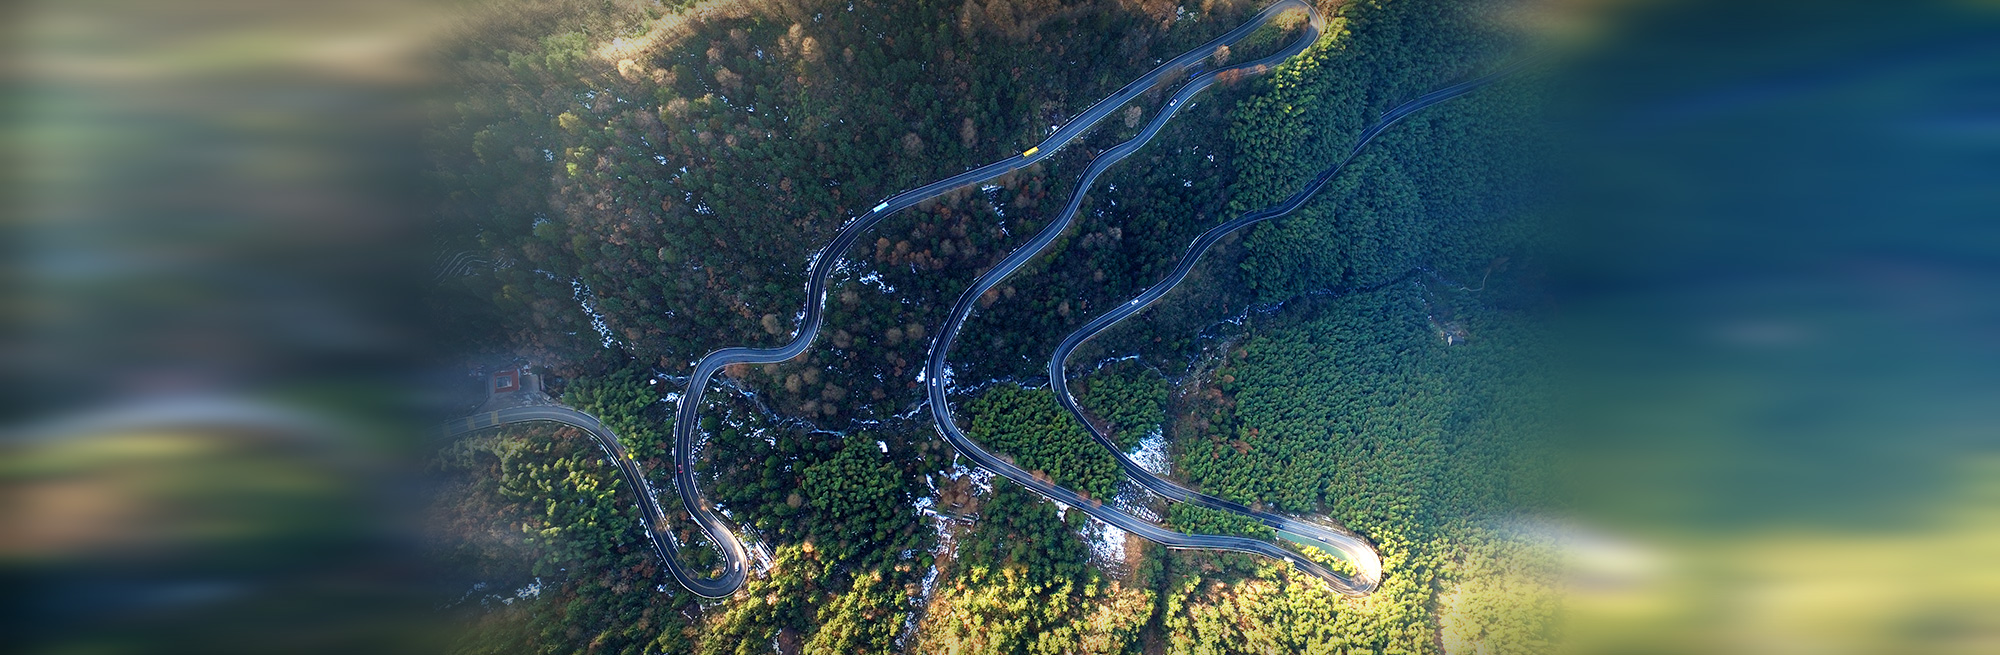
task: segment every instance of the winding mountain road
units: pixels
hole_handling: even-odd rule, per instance
[[[1048,367],[1050,383],[1059,403],[1084,425],[1095,440],[1114,455],[1122,471],[1147,489],[1170,500],[1249,516],[1291,539],[1336,554],[1355,567],[1360,575],[1340,590],[1371,588],[1380,581],[1381,563],[1375,548],[1356,535],[1280,514],[1255,510],[1242,504],[1196,492],[1151,472],[1131,459],[1083,413],[1068,388],[1067,363],[1076,348],[1116,324],[1145,310],[1184,281],[1200,258],[1226,235],[1257,223],[1285,216],[1301,207],[1347,165],[1379,134],[1405,117],[1428,106],[1468,93],[1518,69],[1524,62],[1431,92],[1398,106],[1366,128],[1343,159],[1320,172],[1313,181],[1277,205],[1255,210],[1208,230],[1195,239],[1169,275],[1128,302],[1120,304],[1069,335],[1055,350]]]
[[[680,403],[675,426],[676,487],[688,511],[725,557],[723,573],[715,578],[686,577],[680,565],[670,567],[679,583],[705,598],[726,596],[744,583],[746,558],[743,545],[712,510],[700,501],[692,460],[702,398],[715,373],[727,365],[780,363],[798,356],[810,346],[821,328],[829,278],[841,257],[882,218],[953,190],[1023,169],[1051,156],[1086,133],[1113,112],[1168,77],[1186,71],[1289,11],[1305,11],[1309,18],[1306,31],[1281,53],[1226,69],[1243,73],[1260,73],[1303,51],[1320,37],[1324,21],[1311,5],[1301,0],[1279,0],[1257,14],[1253,19],[1204,45],[1163,64],[1088,108],[1039,144],[1017,155],[893,196],[845,226],[836,237],[813,257],[806,288],[807,302],[796,337],[780,348],[727,348],[710,353],[697,363]],[[1078,503],[1073,491],[1035,482],[1027,473],[979,449],[949,424],[948,409],[940,427],[961,451],[981,453],[973,458],[982,465],[1062,502]],[[1103,169],[1152,138],[1164,124],[1163,117],[1148,125],[1141,137],[1098,156],[1079,192]],[[1214,82],[1223,71],[1211,71],[1192,79],[1161,114],[1169,117],[1188,97]],[[1047,242],[1041,239],[1018,252],[990,273],[1011,274],[1019,265]],[[940,336],[932,348],[939,358],[955,332],[955,328]],[[1168,535],[1178,535],[1152,525],[1151,531]],[[1116,513],[1128,522],[1144,523],[1127,515]],[[941,379],[934,370],[930,378],[936,385]],[[1151,537],[1143,527],[1133,530]],[[933,406],[939,393],[933,390]],[[1105,159],[1115,151],[1117,158]]]
[[[1067,389],[1066,362],[1076,347],[1115,324],[1145,309],[1182,282],[1202,255],[1225,235],[1256,223],[1287,215],[1305,204],[1382,132],[1414,112],[1475,90],[1520,68],[1526,61],[1431,92],[1396,107],[1365,129],[1344,158],[1320,172],[1312,182],[1277,205],[1250,212],[1208,230],[1195,240],[1167,278],[1068,336],[1053,354],[1049,366],[1050,379],[1059,402],[1115,457],[1123,471],[1148,489],[1171,500],[1249,516],[1289,539],[1336,555],[1354,567],[1357,575],[1349,577],[1266,541],[1232,536],[1185,534],[1168,530],[1041,479],[1005,459],[994,455],[963,434],[954,421],[949,403],[948,352],[980,296],[1040,254],[1068,228],[1098,175],[1149,142],[1188,100],[1231,70],[1265,71],[1262,60],[1241,67],[1204,73],[1183,87],[1140,135],[1099,155],[1092,163],[1060,217],[984,275],[960,296],[931,350],[925,369],[930,407],[937,427],[959,451],[980,465],[1051,498],[1076,507],[1094,517],[1171,548],[1227,550],[1252,553],[1287,561],[1299,570],[1319,578],[1340,593],[1356,597],[1371,592],[1381,581],[1381,560],[1375,548],[1357,535],[1308,521],[1269,512],[1193,491],[1142,468],[1084,416]],[[1297,50],[1275,56],[1290,57]]]
[[[590,415],[560,406],[515,407],[451,422],[444,429],[451,436],[513,423],[551,421],[584,429],[622,472],[647,517],[649,539],[677,582],[698,596],[726,597],[742,586],[748,573],[746,546],[701,497],[693,464],[701,402],[714,373],[731,364],[766,364],[787,361],[807,351],[821,329],[829,279],[843,254],[884,217],[951,191],[1029,167],[1071,144],[1116,110],[1170,76],[1194,70],[1215,53],[1290,11],[1303,11],[1308,19],[1305,31],[1281,52],[1231,67],[1201,73],[1188,80],[1136,137],[1096,155],[1060,217],[982,276],[957,301],[928,353],[924,378],[933,419],[941,434],[974,463],[1054,500],[1170,548],[1230,550],[1281,559],[1348,595],[1366,595],[1380,583],[1382,566],[1375,549],[1358,536],[1302,520],[1251,508],[1190,490],[1136,465],[1082,415],[1068,391],[1064,365],[1077,346],[1153,303],[1183,281],[1201,255],[1225,235],[1248,225],[1285,215],[1303,205],[1380,132],[1413,112],[1478,88],[1513,69],[1504,70],[1435,91],[1395,108],[1365,130],[1347,156],[1283,203],[1246,214],[1201,234],[1167,278],[1068,336],[1049,363],[1050,377],[1060,402],[1114,455],[1125,472],[1150,490],[1172,500],[1250,516],[1295,541],[1313,544],[1353,564],[1359,575],[1350,578],[1273,543],[1244,537],[1175,532],[1044,480],[970,440],[955,423],[950,409],[948,352],[981,296],[1041,253],[1070,225],[1097,176],[1151,141],[1188,101],[1226,75],[1258,75],[1301,53],[1319,39],[1325,23],[1316,10],[1303,0],[1278,0],[1240,27],[1160,66],[1097,103],[1023,153],[890,197],[848,224],[811,261],[804,311],[795,338],[779,348],[727,348],[711,352],[697,363],[681,398],[674,426],[675,488],[686,510],[723,557],[721,574],[707,578],[683,565],[674,553],[681,547],[666,528],[667,519],[641,469],[610,431]]]

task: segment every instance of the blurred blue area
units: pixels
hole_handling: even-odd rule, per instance
[[[1562,101],[1575,150],[1562,286],[1563,319],[1581,375],[1572,389],[1569,476],[1580,515],[1593,525],[1650,542],[1677,566],[1650,587],[1654,618],[1625,626],[1605,618],[1585,652],[1975,652],[1999,637],[2000,596],[2000,562],[1974,554],[2000,533],[1990,512],[1980,513],[2000,451],[2000,130],[2000,7],[1973,3],[1683,2],[1633,6],[1601,24],[1611,32],[1574,62]]]
[[[420,55],[437,16],[418,3],[213,0],[163,3],[88,0],[10,4],[0,25],[8,47],[4,172],[0,322],[0,486],[8,505],[0,548],[0,633],[16,652],[377,652],[420,648],[435,629],[406,521],[415,496],[400,457],[418,444],[410,371],[422,369],[421,326],[413,321],[423,241],[416,187],[424,168],[416,97],[426,91]]]
[[[1717,478],[1683,492],[1714,497],[1713,517],[1755,521],[1844,517],[1877,522],[1934,478],[1950,452],[1994,449],[2000,385],[2000,183],[2000,13],[1924,2],[1889,8],[1864,3],[1683,3],[1648,7],[1623,21],[1616,42],[1577,68],[1578,190],[1568,282],[1600,375],[1638,387],[1590,405],[1594,409],[1653,404],[1717,423],[1679,437],[1741,452],[1696,466]]]

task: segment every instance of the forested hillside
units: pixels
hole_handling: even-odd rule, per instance
[[[1003,384],[987,390],[964,405],[964,414],[970,418],[966,431],[973,440],[1004,456],[1012,457],[1016,464],[1059,485],[1099,499],[1109,498],[1115,490],[1120,475],[1113,457],[1094,442],[1084,428],[1057,404],[1053,393],[1046,389],[1024,389],[1015,385]]]
[[[942,584],[930,606],[918,646],[921,652],[956,653],[1127,653],[1141,645],[1140,634],[1152,614],[1156,597],[1143,576],[1137,581],[1109,579],[1101,570],[1084,565],[1087,551],[1074,532],[1083,514],[1071,513],[1067,524],[1047,501],[1004,480],[996,484],[979,524],[959,546],[953,577]]]
[[[1080,380],[1073,390],[1080,404],[1097,420],[1101,421],[1122,448],[1130,451],[1148,433],[1159,429],[1163,421],[1169,384],[1157,371],[1141,367],[1130,361],[1113,363]]]
[[[1281,301],[1304,292],[1360,288],[1383,283],[1419,266],[1474,280],[1493,259],[1525,245],[1512,222],[1535,187],[1530,162],[1535,143],[1531,120],[1532,98],[1505,84],[1415,114],[1376,140],[1311,204],[1292,217],[1250,229],[1241,263],[1245,284],[1264,302]],[[1345,155],[1364,126],[1394,106],[1449,83],[1474,76],[1524,54],[1490,24],[1498,8],[1428,0],[1372,1],[1350,5],[1349,34],[1336,45],[1272,77],[1266,90],[1240,107],[1230,135],[1239,150],[1238,175],[1230,195],[1233,211],[1252,209],[1285,197],[1324,166]]]
[[[1385,561],[1385,581],[1366,604],[1332,601],[1309,583],[1262,561],[1256,574],[1202,571],[1199,562],[1234,557],[1175,553],[1163,595],[1162,623],[1173,652],[1436,652],[1441,643],[1484,652],[1546,652],[1554,623],[1547,564],[1541,555],[1505,540],[1504,517],[1546,501],[1534,417],[1546,405],[1545,345],[1533,325],[1535,249],[1532,98],[1522,86],[1504,84],[1417,114],[1379,138],[1320,195],[1294,216],[1251,228],[1243,240],[1212,255],[1206,275],[1223,283],[1235,280],[1258,302],[1284,304],[1274,315],[1253,313],[1181,381],[1168,416],[1177,473],[1210,494],[1342,522],[1377,544]],[[1238,152],[1230,206],[1239,212],[1277,200],[1345,152],[1364,125],[1395,104],[1500,63],[1509,45],[1455,3],[1402,0],[1348,6],[1346,31],[1333,46],[1275,74],[1259,93],[1239,106],[1231,135]],[[1190,315],[1215,320],[1237,309],[1179,291],[1148,316],[1185,325]],[[1141,329],[1113,331],[1110,343],[1146,351]]]
[[[465,96],[439,102],[432,148],[438,154],[445,237],[494,266],[452,281],[453,311],[490,304],[489,320],[461,326],[473,340],[511,341],[557,360],[574,360],[603,339],[670,368],[722,344],[771,343],[791,335],[807,257],[841,225],[890,193],[1019,152],[1054,126],[1155,64],[1235,25],[1258,6],[1251,2],[1208,3],[1193,12],[1164,3],[863,2],[774,2],[737,16],[690,21],[684,35],[630,59],[607,60],[602,52],[613,39],[639,38],[649,24],[644,13],[553,11],[545,23],[501,21],[470,34],[446,55]],[[875,300],[891,286],[908,298],[948,299],[950,278],[971,276],[1039,222],[1070,184],[1065,175],[1084,148],[1047,166],[900,216],[851,256],[861,259],[839,308],[855,310],[830,322],[860,339],[836,348],[867,357],[870,372],[902,367],[903,340],[884,333],[933,322],[925,306]],[[578,304],[589,304],[602,318],[600,335]]]
[[[572,428],[535,425],[466,439],[452,445],[432,461],[432,473],[442,481],[433,504],[434,558],[447,566],[445,575],[467,586],[463,596],[452,601],[446,611],[463,616],[470,624],[453,651],[463,653],[571,653],[585,643],[615,653],[685,652],[692,641],[687,618],[693,597],[649,592],[667,575],[640,531],[641,519],[620,476],[582,432]]]
[[[474,613],[481,629],[460,650],[484,652],[1436,653],[1447,642],[1494,653],[1545,652],[1553,618],[1542,555],[1505,539],[1504,517],[1546,496],[1534,472],[1541,343],[1534,326],[1531,88],[1504,85],[1425,111],[1384,135],[1298,215],[1252,228],[1215,249],[1178,292],[1077,352],[1073,386],[1081,405],[1127,448],[1160,430],[1176,477],[1211,494],[1343,524],[1380,546],[1388,574],[1375,595],[1354,601],[1262,558],[1161,549],[1105,532],[1016,486],[965,471],[918,411],[916,375],[942,313],[965,284],[1053,217],[1090,153],[1127,134],[1162,101],[1154,92],[1048,163],[886,219],[835,274],[820,341],[792,363],[727,368],[704,413],[698,473],[710,500],[770,553],[742,593],[720,602],[695,602],[653,563],[622,483],[584,439],[564,433],[516,431],[455,445],[437,464],[455,479],[458,544],[444,550],[473,580],[542,581],[541,594]],[[441,279],[437,308],[459,350],[523,353],[576,379],[564,400],[605,420],[660,480],[671,474],[667,380],[715,347],[778,344],[792,335],[807,258],[844,223],[891,193],[1009,155],[1161,60],[1241,23],[1258,2],[842,2],[744,4],[661,29],[679,10],[553,3],[473,26],[445,56],[465,95],[436,105],[441,248],[469,251],[488,265]],[[1038,376],[1065,333],[1161,277],[1201,230],[1281,198],[1344,154],[1363,125],[1391,106],[1499,63],[1511,47],[1467,7],[1443,0],[1322,2],[1332,31],[1302,59],[1262,78],[1217,85],[1145,149],[1100,180],[1073,229],[1044,256],[984,298],[952,354],[961,418],[972,438],[1059,483],[1108,502],[1121,492],[1116,464],[1058,404]],[[1234,515],[1140,500],[1178,530],[1276,536]],[[1252,57],[1293,32],[1271,27],[1228,57]],[[700,541],[688,525],[670,525],[684,544]]]

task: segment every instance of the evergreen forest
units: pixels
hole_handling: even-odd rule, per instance
[[[696,469],[705,495],[759,552],[747,587],[727,599],[703,600],[677,587],[649,546],[631,488],[580,431],[521,425],[460,439],[434,452],[433,554],[468,591],[446,608],[468,626],[453,650],[466,653],[1544,653],[1558,636],[1553,555],[1521,536],[1514,518],[1553,503],[1541,448],[1550,342],[1535,319],[1544,312],[1534,79],[1524,77],[1429,109],[1388,130],[1298,213],[1229,236],[1164,300],[1085,345],[1070,361],[1070,384],[1086,415],[1134,457],[1157,456],[1168,476],[1203,492],[1352,529],[1381,550],[1385,580],[1369,597],[1347,599],[1282,563],[1240,554],[1162,549],[967,465],[931,426],[917,374],[947,309],[970,282],[1055,217],[1093,153],[1131,136],[1173,89],[1154,89],[1049,161],[888,217],[844,257],[828,293],[826,325],[807,353],[782,364],[727,367],[706,395]],[[430,102],[437,247],[482,263],[439,278],[431,310],[454,357],[522,356],[565,384],[559,400],[599,418],[645,468],[670,515],[681,506],[671,489],[674,405],[694,361],[719,347],[781,345],[796,331],[806,269],[820,244],[885,197],[1019,152],[1127,81],[1241,23],[1264,6],[1251,0],[799,0],[666,2],[496,0],[472,8],[437,60],[453,92]],[[1265,75],[1220,83],[1090,190],[1078,221],[1050,250],[983,298],[951,354],[954,410],[969,436],[1046,479],[1185,531],[1283,539],[1240,516],[1162,502],[1136,487],[1049,391],[1046,360],[1062,337],[1163,277],[1202,230],[1282,199],[1345,154],[1363,128],[1390,107],[1518,56],[1522,39],[1490,21],[1492,6],[1437,0],[1318,2],[1329,29],[1307,53]],[[1294,20],[1265,28],[1221,58],[1251,58],[1278,48],[1302,27]],[[698,532],[678,518],[669,527],[696,569],[717,563]]]

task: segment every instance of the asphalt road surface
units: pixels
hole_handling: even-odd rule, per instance
[[[655,493],[637,464],[629,455],[614,433],[593,416],[567,407],[555,405],[530,405],[480,413],[444,424],[446,438],[453,438],[477,431],[513,424],[537,422],[551,422],[583,429],[620,471],[628,487],[633,490],[646,520],[645,529],[656,552],[666,563],[677,579],[684,574],[693,577],[692,572],[684,572],[669,550],[672,539],[666,528],[667,518],[657,502]]]

